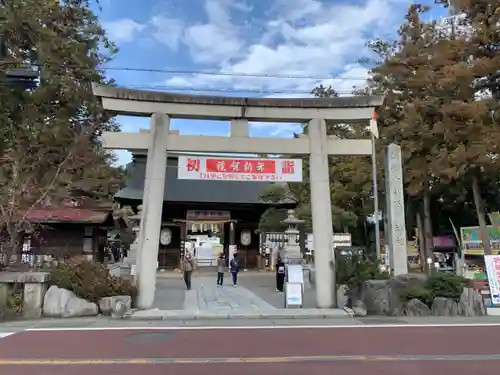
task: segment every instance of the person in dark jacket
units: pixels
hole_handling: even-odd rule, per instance
[[[276,290],[280,292],[283,292],[284,287],[285,275],[285,265],[281,258],[282,257],[278,257],[276,265]]]
[[[230,267],[230,271],[232,275],[233,285],[235,288],[237,284],[237,278],[239,271],[240,266],[239,263],[237,254],[234,254],[233,260],[232,258],[229,265]]]
[[[226,266],[225,258],[224,253],[221,253],[218,259],[217,260],[217,284],[218,286],[222,286],[223,284],[224,274]]]
[[[181,267],[183,272],[184,280],[187,290],[191,290],[191,284],[192,273],[194,269],[195,265],[195,262],[191,254],[187,249],[184,256],[182,260]]]

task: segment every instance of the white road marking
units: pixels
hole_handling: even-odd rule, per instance
[[[0,339],[5,338],[14,334],[16,333],[14,332],[0,332]]]
[[[463,327],[500,327],[500,323],[453,323],[449,324],[392,324],[366,325],[362,324],[356,325],[293,325],[261,326],[256,325],[250,326],[142,326],[98,327],[75,327],[29,328],[23,331],[28,332],[32,332],[69,331],[119,331],[126,330],[161,331],[174,330],[183,331],[206,330],[240,330],[259,329],[263,330],[286,329],[292,329],[296,330],[305,329],[373,329],[396,328],[443,328],[448,327],[452,328]]]

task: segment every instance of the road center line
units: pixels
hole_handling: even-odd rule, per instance
[[[491,355],[409,355],[393,356],[389,355],[379,356],[311,356],[269,357],[247,357],[209,358],[144,358],[122,359],[0,359],[0,366],[14,365],[18,366],[63,365],[152,365],[160,364],[169,365],[196,364],[251,364],[307,362],[344,361],[351,361],[355,362],[360,361],[445,361],[500,361],[500,354],[493,354]]]

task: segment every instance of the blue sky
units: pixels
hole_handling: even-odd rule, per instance
[[[163,70],[159,72],[109,69],[107,74],[123,87],[204,94],[238,96],[295,97],[308,96],[308,92],[320,83],[331,84],[341,93],[349,93],[353,86],[361,86],[368,73],[367,68],[358,64],[359,58],[366,56],[365,42],[376,37],[387,38],[394,36],[411,1],[405,0],[131,0],[101,0],[101,9],[96,12],[111,38],[121,50],[108,67],[150,70]],[[226,135],[229,131],[229,123],[221,122],[174,120],[171,127],[185,134]],[[288,137],[299,130],[295,124],[252,124],[252,136],[264,137],[271,136]],[[135,132],[148,126],[148,119],[120,116],[118,120],[123,131]],[[241,73],[264,75],[289,75],[313,78],[245,77]],[[130,159],[129,152],[119,151],[119,164],[126,164]],[[428,17],[439,18],[446,12],[438,8]],[[231,75],[195,74],[197,72],[231,73]]]

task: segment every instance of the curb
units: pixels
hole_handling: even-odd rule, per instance
[[[281,312],[237,313],[220,313],[198,312],[181,312],[154,310],[156,311],[140,311],[124,317],[125,320],[145,321],[164,320],[178,321],[207,320],[243,320],[266,319],[284,320],[303,319],[350,319],[354,318],[343,310],[329,311],[314,311],[301,313],[293,312]]]

